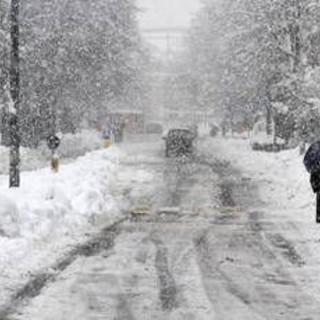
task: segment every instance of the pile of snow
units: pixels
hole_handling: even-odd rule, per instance
[[[38,270],[51,264],[71,245],[82,241],[99,227],[110,224],[118,220],[122,215],[117,199],[112,195],[112,186],[117,177],[120,158],[123,154],[115,147],[91,152],[69,164],[60,166],[60,173],[53,173],[49,168],[21,173],[21,187],[8,189],[8,176],[0,176],[0,288],[0,301],[4,302],[12,286],[24,277],[24,273],[33,270]]]
[[[0,179],[0,209],[1,216],[0,227],[4,230],[10,227],[4,222],[17,223],[19,228],[19,235],[25,237],[40,237],[47,233],[66,231],[89,220],[94,222],[99,215],[110,210],[110,206],[112,202],[108,197],[110,185],[115,178],[119,160],[119,151],[114,148],[89,153],[85,156],[78,159],[72,164],[60,167],[60,173],[56,174],[49,169],[42,169],[35,172],[26,172],[21,174],[21,187],[16,189],[7,189],[8,176],[2,176]],[[12,215],[11,219],[3,219],[7,215]]]

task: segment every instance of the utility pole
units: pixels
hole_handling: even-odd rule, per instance
[[[11,0],[10,15],[10,32],[11,42],[10,65],[10,73],[9,77],[10,81],[10,94],[11,98],[9,104],[9,124],[10,146],[10,156],[9,179],[9,187],[20,187],[20,152],[19,154],[20,144],[19,120],[18,118],[20,106],[20,87],[19,58],[19,8],[20,0]]]

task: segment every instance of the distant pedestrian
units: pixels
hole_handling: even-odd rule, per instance
[[[125,124],[122,120],[119,125],[119,142],[123,142],[123,136],[124,132]]]
[[[114,128],[114,138],[116,143],[122,142],[123,140],[123,136],[124,124],[122,122],[118,121],[116,123],[115,121]]]
[[[113,130],[108,126],[104,129],[103,133],[104,145],[105,149],[106,148],[110,147],[112,145],[114,138]]]

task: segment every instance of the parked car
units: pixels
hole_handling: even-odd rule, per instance
[[[191,131],[187,129],[175,128],[177,129],[170,129],[167,134],[167,135],[162,138],[165,140],[166,146],[165,153],[166,157],[174,156],[189,155],[193,153],[193,142],[196,137],[196,135]]]

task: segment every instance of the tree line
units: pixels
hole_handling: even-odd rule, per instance
[[[22,145],[31,147],[36,146],[49,135],[58,131],[73,132],[83,125],[96,126],[98,119],[105,116],[111,108],[142,108],[144,92],[144,76],[147,54],[140,36],[136,19],[137,9],[134,0],[97,0],[93,1],[81,0],[66,1],[62,0],[25,0],[20,3],[20,108],[18,117]],[[10,57],[9,31],[10,27],[9,14],[10,0],[0,0],[0,96],[2,144],[8,144],[8,111],[10,99],[8,90],[9,82],[8,78]]]
[[[200,108],[212,108],[224,120],[231,123],[240,122],[250,128],[260,113],[267,117],[267,131],[271,134],[270,125],[273,121],[275,135],[287,141],[311,142],[320,137],[320,22],[320,6],[317,0],[238,0],[203,0],[203,6],[194,19],[186,43],[186,49],[182,57],[185,83],[192,86],[193,92],[192,98],[185,101],[190,107],[195,105]]]

